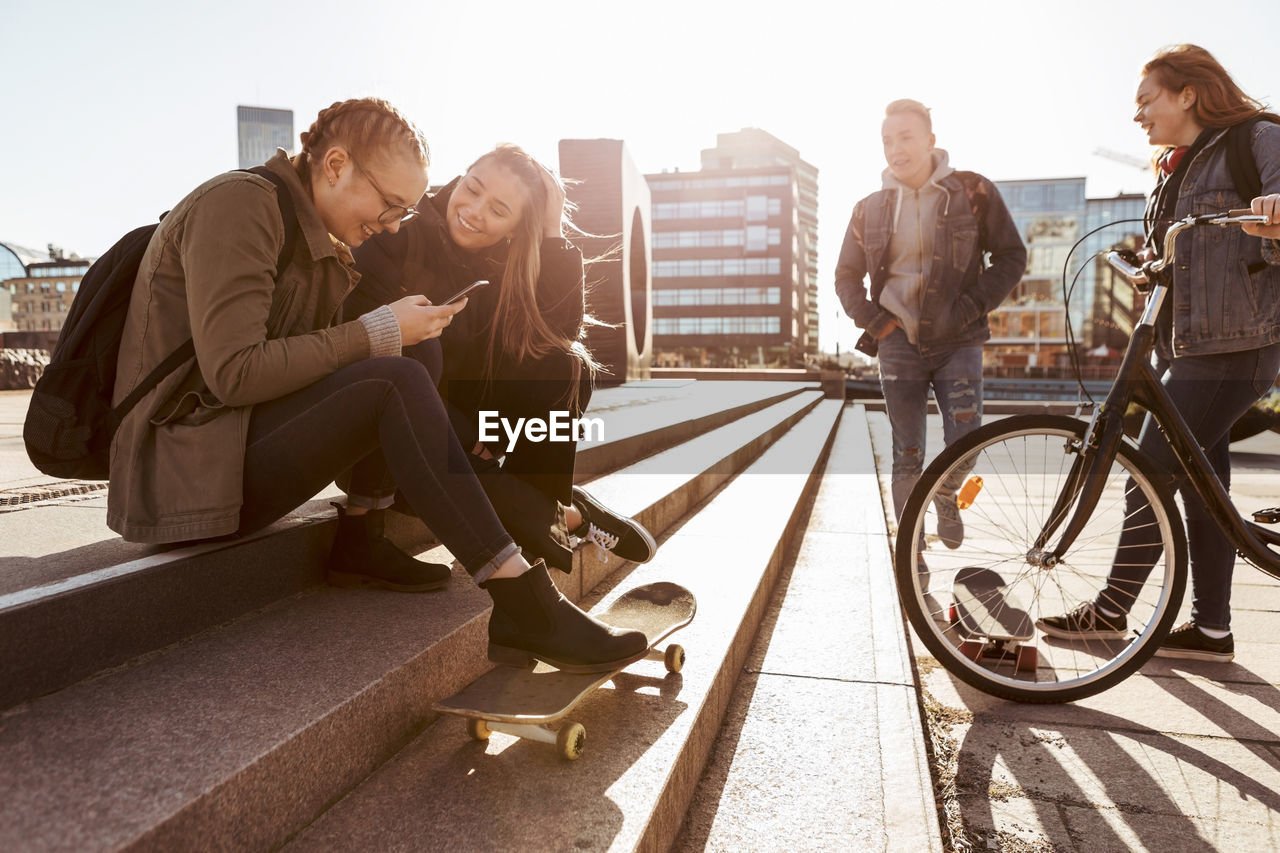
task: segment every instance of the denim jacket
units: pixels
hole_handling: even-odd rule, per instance
[[[1256,238],[1233,226],[1228,228],[1195,228],[1179,235],[1171,295],[1174,356],[1215,354],[1255,349],[1280,341],[1280,241]],[[1226,160],[1225,128],[1210,139],[1189,164],[1176,201],[1175,217],[1248,207],[1251,200],[1238,197]],[[1263,121],[1253,127],[1252,148],[1262,181],[1262,195],[1280,192],[1280,125]]]
[[[989,180],[973,172],[956,171],[938,182],[948,193],[937,220],[932,265],[925,289],[918,333],[918,347],[922,355],[943,353],[986,341],[991,336],[987,316],[1009,294],[1025,272],[1027,253],[1017,228],[999,192]],[[880,190],[859,201],[853,211],[836,268],[836,291],[847,314],[868,333],[863,341],[871,339],[893,316],[878,303],[888,272],[886,256],[892,234],[894,190]],[[990,253],[990,265],[984,264],[984,253]],[[869,292],[863,279],[870,273]]]

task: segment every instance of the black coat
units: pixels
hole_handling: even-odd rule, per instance
[[[445,217],[449,198],[458,182],[457,178],[436,193],[424,197],[418,208],[421,214],[400,227],[397,233],[386,232],[373,236],[353,253],[362,279],[347,301],[347,317],[353,317],[411,294],[422,294],[438,305],[476,279],[488,279],[491,283],[470,293],[468,304],[441,335],[444,363],[442,390],[448,380],[481,378],[491,336],[502,318],[495,316],[507,251],[505,243],[474,253],[461,250],[450,240]],[[545,239],[541,246],[541,271],[537,284],[537,302],[540,313],[557,332],[571,340],[577,340],[583,323],[585,304],[582,253],[562,238]],[[500,356],[495,372],[498,379],[523,373],[519,366]]]

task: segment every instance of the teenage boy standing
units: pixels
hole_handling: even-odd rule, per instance
[[[856,203],[836,269],[836,290],[846,312],[864,332],[857,349],[879,357],[882,390],[892,430],[892,497],[897,518],[923,469],[927,399],[931,385],[943,420],[946,445],[980,426],[982,410],[982,344],[991,336],[987,316],[1012,290],[1024,273],[1027,254],[1016,226],[995,186],[982,175],[952,169],[946,151],[936,148],[929,110],[917,100],[901,99],[887,105],[881,135],[887,167],[882,174],[883,188]],[[954,494],[968,473],[957,472],[948,495],[935,498],[939,538],[950,548],[960,546],[964,533]],[[869,292],[863,279],[870,273]]]

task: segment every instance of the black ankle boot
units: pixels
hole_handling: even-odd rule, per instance
[[[447,585],[451,577],[451,569],[447,566],[417,560],[399,549],[384,537],[385,510],[372,510],[362,515],[349,515],[341,505],[334,503],[339,515],[338,528],[329,557],[327,579],[331,585],[342,587],[373,587],[405,592],[421,592],[439,589]]]
[[[489,658],[492,662],[514,666],[531,667],[536,659],[562,670],[577,673],[607,672],[644,657],[649,646],[645,635],[639,631],[618,629],[596,620],[563,597],[552,581],[542,560],[538,560],[528,571],[516,578],[492,579],[480,584],[493,598],[494,605],[489,624]]]

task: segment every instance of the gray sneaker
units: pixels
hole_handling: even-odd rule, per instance
[[[937,533],[942,542],[950,549],[956,549],[963,543],[964,535],[964,527],[957,504],[955,494],[945,495],[934,496],[934,505],[937,516]]]

